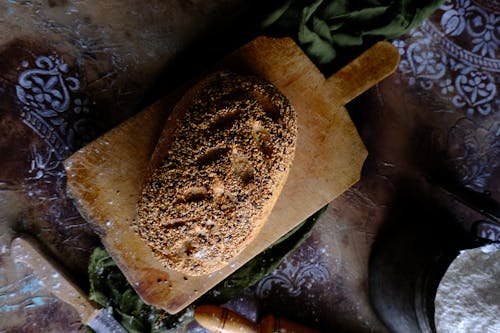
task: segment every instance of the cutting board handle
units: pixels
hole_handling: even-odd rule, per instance
[[[329,86],[334,99],[339,105],[344,105],[352,100],[388,76],[396,70],[400,57],[398,49],[388,42],[382,41],[377,43],[326,80],[326,85]]]

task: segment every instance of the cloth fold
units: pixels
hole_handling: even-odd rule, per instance
[[[354,1],[346,0],[286,0],[261,22],[267,33],[274,35],[286,35],[293,36],[304,50],[317,65],[331,65],[336,62],[339,54],[358,54],[376,42],[382,40],[397,38],[417,26],[434,12],[445,0],[402,0],[398,1],[390,0],[358,0]]]

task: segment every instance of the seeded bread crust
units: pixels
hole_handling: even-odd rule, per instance
[[[294,155],[297,134],[296,115],[288,100],[271,84],[259,78],[223,72],[213,74],[190,89],[173,110],[151,161],[152,171],[144,186],[138,205],[138,214],[134,225],[135,229],[151,248],[155,256],[164,266],[192,276],[196,276],[211,273],[222,268],[250,242],[262,227],[277,199],[287,177]]]

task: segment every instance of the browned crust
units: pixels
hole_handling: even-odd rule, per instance
[[[219,72],[208,77],[189,90],[176,106],[168,120],[151,161],[151,177],[146,181],[138,206],[138,217],[134,226],[136,230],[151,248],[158,260],[165,266],[188,275],[201,275],[210,273],[223,267],[251,241],[262,227],[277,199],[284,184],[293,159],[297,134],[296,115],[288,100],[271,84],[255,77],[245,77],[230,73]]]

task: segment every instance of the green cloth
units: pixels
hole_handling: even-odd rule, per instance
[[[340,54],[350,55],[359,53],[377,41],[396,38],[407,32],[418,25],[435,11],[445,0],[355,0],[351,1],[345,0],[288,0],[280,3],[279,7],[263,20],[262,25],[266,30],[268,34],[293,36],[317,65],[333,65]]]

